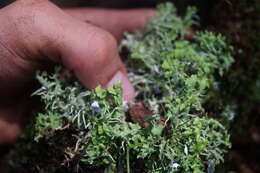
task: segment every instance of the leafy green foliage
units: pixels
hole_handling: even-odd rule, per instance
[[[204,172],[208,169],[212,169],[223,160],[223,156],[230,144],[228,132],[220,122],[208,116],[202,105],[207,101],[206,95],[214,88],[218,88],[217,77],[221,76],[226,72],[233,61],[231,46],[227,44],[223,36],[206,31],[198,33],[192,41],[185,39],[189,28],[193,25],[196,11],[194,8],[188,8],[186,16],[182,17],[172,15],[177,11],[172,4],[168,3],[159,6],[159,15],[149,23],[146,33],[127,34],[127,39],[122,42],[122,46],[126,46],[131,52],[130,59],[125,63],[131,72],[129,76],[138,92],[137,99],[144,101],[148,108],[153,111],[153,116],[147,119],[149,126],[145,128],[126,120],[125,114],[126,106],[121,99],[120,83],[106,90],[99,87],[91,91],[86,91],[78,82],[60,79],[58,69],[51,77],[44,72],[37,75],[38,80],[43,86],[33,94],[40,96],[45,106],[43,112],[37,116],[34,124],[30,127],[33,132],[30,136],[34,138],[40,148],[43,141],[54,154],[53,148],[59,151],[62,158],[57,159],[57,164],[62,165],[67,169],[82,172],[95,168],[107,172],[112,172],[116,170],[125,170],[129,173],[140,167],[139,163],[142,167],[142,172],[156,173],[163,172]],[[42,169],[52,170],[52,172],[58,171],[63,168],[53,168],[52,164],[41,164]],[[65,141],[57,141],[57,138]]]

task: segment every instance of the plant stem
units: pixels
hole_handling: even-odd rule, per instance
[[[127,173],[130,173],[130,166],[129,153],[129,148],[127,147],[126,155],[127,167]]]

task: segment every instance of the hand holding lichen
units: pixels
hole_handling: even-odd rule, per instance
[[[120,82],[106,90],[99,87],[91,91],[86,91],[78,82],[69,80],[59,80],[59,70],[49,77],[46,72],[41,72],[36,76],[43,87],[33,94],[40,96],[45,106],[43,111],[36,116],[35,124],[28,128],[27,138],[31,139],[32,145],[40,150],[42,141],[48,146],[48,155],[52,156],[63,148],[55,160],[57,165],[70,165],[58,169],[50,164],[43,165],[42,170],[53,170],[53,172],[64,169],[71,171],[79,167],[82,172],[95,169],[115,172],[117,169],[135,172],[138,163],[142,164],[142,171],[151,173],[166,172],[204,172],[208,168],[212,169],[223,160],[223,156],[230,144],[228,131],[218,120],[208,117],[203,105],[207,100],[206,96],[212,92],[216,92],[219,84],[218,78],[226,72],[233,61],[231,54],[232,48],[221,35],[208,32],[197,33],[193,41],[185,40],[188,29],[194,24],[195,10],[190,7],[183,18],[172,15],[177,10],[170,4],[159,6],[158,17],[152,20],[148,25],[146,32],[139,32],[135,34],[127,34],[127,39],[122,42],[122,46],[126,46],[130,51],[130,59],[126,60],[126,65],[131,72],[130,79],[137,91],[137,100],[142,102],[138,112],[143,114],[148,125],[142,125],[143,121],[135,123],[135,119],[128,119],[124,104],[121,99]],[[32,164],[48,160],[48,156],[34,159]],[[24,147],[19,149],[28,152],[28,148]],[[133,111],[129,110],[130,114],[135,114],[137,108]],[[149,110],[142,110],[145,106]],[[20,163],[21,158],[15,162]],[[63,142],[59,142],[60,137]]]

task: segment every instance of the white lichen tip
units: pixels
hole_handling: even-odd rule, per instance
[[[188,154],[188,148],[186,144],[184,148],[184,152],[187,156]]]
[[[97,101],[94,101],[91,105],[92,110],[96,112],[100,112],[100,107]]]
[[[180,167],[181,166],[177,163],[172,163],[171,162],[170,167],[176,169]]]
[[[129,104],[128,106],[129,102],[124,100],[122,105],[124,112],[127,112],[129,108]]]

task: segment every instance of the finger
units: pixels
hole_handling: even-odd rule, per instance
[[[81,20],[82,21],[89,22],[104,29],[108,31],[112,34],[119,40],[122,38],[124,32],[126,31],[131,32],[138,29],[145,29],[145,25],[149,19],[150,19],[156,15],[156,10],[152,9],[145,9],[123,10],[115,10],[99,9],[77,8],[75,9],[65,9],[65,13],[66,12],[72,16]]]
[[[60,10],[56,6],[51,6],[49,10],[49,14],[41,14],[36,22],[37,28],[41,28],[42,37],[44,37],[45,43],[38,43],[38,52],[39,52],[52,60],[63,64],[67,68],[73,71],[80,81],[88,88],[94,88],[99,85],[106,87],[116,79],[121,80],[122,84],[123,96],[126,101],[134,97],[134,90],[127,77],[127,72],[119,56],[118,51],[117,42],[113,35],[102,29],[93,25],[76,19]],[[52,19],[48,16],[52,13]],[[41,37],[35,40],[43,40]],[[40,6],[39,10],[43,11]]]

